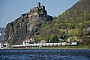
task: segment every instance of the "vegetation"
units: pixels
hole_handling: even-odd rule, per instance
[[[48,42],[55,42],[55,43],[64,41],[66,42],[69,38],[70,42],[79,42],[79,45],[89,46],[90,48],[90,0],[81,0],[79,1],[69,9],[67,10],[63,13],[57,17],[54,17],[53,20],[52,20],[51,16],[47,15],[47,11],[42,9],[35,10],[36,13],[41,14],[39,15],[44,17],[38,17],[40,18],[31,17],[33,18],[32,20],[28,20],[28,17],[26,17],[27,15],[22,18],[21,17],[16,20],[13,22],[8,24],[6,30],[6,34],[7,34],[6,38],[8,39],[8,37],[13,37],[11,38],[10,38],[10,42],[8,43],[12,44],[15,44],[17,40],[17,43],[22,42],[25,38],[29,37],[31,37],[29,38],[34,37],[37,42],[39,42],[41,40],[46,40]],[[33,27],[32,31],[30,29],[32,28],[30,28],[30,26],[34,26]],[[29,28],[29,29],[26,28]]]
[[[51,42],[54,43],[58,43],[58,37],[56,35],[52,34],[51,37]]]
[[[36,10],[35,12],[39,14],[45,14],[44,10],[40,9],[42,10]]]
[[[46,40],[48,40],[48,39],[52,41],[50,42],[58,42],[59,40],[60,39],[64,39],[64,41],[68,41],[66,40],[70,37],[72,37],[71,41],[72,40],[73,41],[77,41],[77,42],[81,40],[82,38],[83,42],[82,40],[83,45],[85,45],[90,46],[90,45],[87,44],[90,44],[89,42],[90,38],[90,37],[87,39],[87,36],[90,36],[90,8],[89,9],[90,5],[90,0],[82,0],[80,1],[79,1],[72,7],[57,17],[55,17],[52,21],[48,22],[47,22],[44,24],[43,24],[41,29],[40,32],[39,36]],[[63,38],[62,37],[63,35]]]

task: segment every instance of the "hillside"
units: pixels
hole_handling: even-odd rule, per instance
[[[65,40],[70,37],[74,37],[72,38],[76,37],[81,38],[79,37],[86,36],[90,36],[90,0],[81,0],[79,1],[69,9],[67,10],[63,13],[57,17],[55,18],[54,19],[52,22],[46,22],[48,23],[43,25],[44,28],[41,29],[41,34],[35,37],[40,38],[37,40],[43,39],[48,40],[52,40],[52,36],[55,35],[60,39],[62,39],[62,36],[64,40]]]
[[[90,6],[89,8],[90,4],[90,1],[88,0],[81,0],[79,1],[69,9],[61,15],[58,16],[57,21],[60,20],[59,22],[62,23],[74,23],[72,24],[77,25],[80,23],[83,23],[84,25],[88,24],[87,21],[90,23],[89,19],[90,21]],[[88,25],[87,27],[85,26],[87,29]],[[75,27],[76,27],[77,26],[75,26]]]

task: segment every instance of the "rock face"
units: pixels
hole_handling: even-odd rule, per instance
[[[43,24],[47,21],[51,20],[54,18],[52,17],[48,15],[47,16],[47,11],[45,10],[45,6],[41,6],[40,2],[38,2],[38,6],[33,8],[34,9],[29,9],[29,12],[21,15],[21,17],[17,18],[15,21],[8,23],[6,27],[5,32],[4,40],[9,42],[11,44],[21,44],[24,39],[34,37],[32,36],[37,35],[41,32],[39,31],[42,25]]]

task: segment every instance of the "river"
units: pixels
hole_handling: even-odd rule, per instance
[[[86,50],[78,49],[77,50],[73,49],[1,49],[0,52],[0,60],[90,60],[90,50]]]

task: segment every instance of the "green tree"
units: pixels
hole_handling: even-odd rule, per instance
[[[44,14],[43,9],[42,11],[41,9],[40,14]]]
[[[59,29],[59,32],[57,32],[61,35],[64,35],[65,33],[66,32],[62,29]]]
[[[51,42],[53,43],[57,43],[59,41],[57,36],[53,34],[51,36]]]
[[[39,35],[35,35],[34,39],[35,37],[35,40],[40,41],[44,39],[44,38]]]
[[[90,27],[89,27],[85,30],[87,31],[87,35],[89,35],[90,37]]]
[[[68,33],[69,36],[79,36],[81,34],[79,32],[81,31],[78,29],[71,29]]]
[[[84,40],[84,45],[89,46],[90,46],[90,40],[86,40],[85,42]]]
[[[82,29],[83,29],[83,23],[79,23],[79,28]]]
[[[51,26],[47,25],[46,24],[45,29],[49,29],[50,27]]]
[[[58,29],[60,25],[57,23],[55,23],[55,27],[58,27]]]
[[[39,13],[38,9],[37,11],[36,9],[36,13]]]

